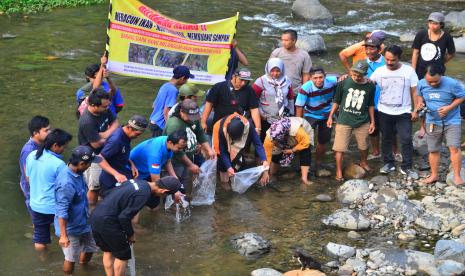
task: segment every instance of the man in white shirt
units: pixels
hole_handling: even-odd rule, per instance
[[[377,83],[380,88],[380,93],[378,107],[380,126],[380,130],[382,134],[382,150],[384,162],[384,166],[380,169],[380,173],[388,173],[395,170],[395,160],[392,151],[392,146],[394,138],[393,134],[397,132],[400,140],[402,154],[403,158],[399,172],[415,179],[418,179],[418,174],[412,170],[412,157],[413,153],[412,134],[412,122],[417,120],[417,114],[412,108],[412,104],[416,107],[417,100],[416,89],[418,78],[414,70],[411,66],[400,63],[400,58],[402,54],[402,49],[396,45],[391,45],[385,49],[385,59],[386,65],[376,69],[370,78]]]

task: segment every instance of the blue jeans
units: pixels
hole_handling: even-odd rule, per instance
[[[413,144],[412,143],[412,126],[411,115],[410,113],[406,113],[398,115],[390,115],[379,111],[379,124],[382,135],[382,152],[385,165],[386,164],[390,164],[394,165],[395,159],[392,152],[392,148],[396,133],[399,137],[401,148],[402,158],[401,169],[411,169],[412,167]]]

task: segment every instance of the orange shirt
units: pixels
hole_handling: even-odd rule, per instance
[[[352,58],[352,65],[356,63],[358,61],[366,59],[366,53],[364,43],[365,45],[365,41],[360,41],[362,42],[356,43],[342,50],[341,53],[342,54],[347,58],[353,57]],[[384,51],[385,45],[381,43],[381,53]]]
[[[296,142],[296,145],[292,148],[294,152],[298,152],[305,149],[309,147],[310,143],[310,139],[309,136],[303,127],[300,127],[297,132],[295,137],[294,138]],[[271,163],[271,159],[274,146],[274,144],[271,140],[268,134],[267,135],[264,141],[264,146],[267,159],[268,162]]]

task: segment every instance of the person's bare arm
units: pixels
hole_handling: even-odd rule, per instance
[[[310,73],[308,72],[304,73],[302,73],[302,85],[309,81],[310,79]]]
[[[119,123],[118,119],[115,119],[106,131],[99,133],[101,138],[106,139],[119,127]]]
[[[327,120],[327,126],[328,128],[332,128],[333,121],[333,117],[335,113],[338,109],[339,105],[337,103],[333,103],[332,107]]]
[[[234,48],[238,57],[240,63],[244,65],[244,66],[248,66],[249,63],[247,58],[245,54],[236,46],[235,48]]]
[[[295,106],[296,110],[296,116],[299,117],[303,117],[303,107],[301,106]]]
[[[451,59],[455,57],[455,53],[451,54],[447,53],[445,57],[444,62],[445,63],[449,62]]]
[[[416,86],[410,88],[411,96],[411,100],[413,104],[413,109],[414,109],[411,113],[411,115],[412,121],[416,121],[418,117],[418,115],[415,109],[417,105],[417,91]]]
[[[177,176],[174,170],[173,166],[171,162],[171,160],[168,160],[166,163],[165,168],[166,166],[166,169],[170,176],[172,176],[177,177]]]
[[[339,51],[339,58],[343,66],[346,70],[346,73],[347,71],[350,75],[350,68],[351,68],[347,57],[344,54],[342,50],[340,53]]]
[[[113,176],[119,184],[127,180],[127,177],[124,175],[115,170],[107,161],[102,155],[98,155],[102,158],[102,160],[99,164],[102,169]]]
[[[412,53],[412,57],[411,61],[412,67],[415,71],[417,67],[417,65],[419,54],[419,49],[413,49]]]
[[[167,107],[164,107],[163,112],[165,122],[169,121],[168,120],[168,115],[171,108]]]
[[[156,182],[160,179],[160,175],[158,174],[150,174],[151,182]]]
[[[213,104],[207,101],[205,104],[203,114],[202,112],[201,125],[202,128],[206,133],[207,129],[207,121],[210,114],[212,110]]]

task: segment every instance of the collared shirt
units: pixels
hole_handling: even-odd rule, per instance
[[[36,159],[36,151],[32,151],[28,156],[26,160],[26,176],[29,177],[30,189],[30,206],[33,211],[44,214],[55,214],[55,182],[59,173],[66,165],[63,161],[61,155],[45,149],[42,155],[39,159]]]
[[[366,59],[368,66],[367,77],[370,78],[371,76],[377,68],[384,66],[386,64],[385,61],[384,56],[380,55],[380,56],[376,61],[372,61],[368,58],[366,58]],[[380,88],[377,84],[376,87],[374,101],[374,105],[376,111],[380,94]]]
[[[461,125],[460,106],[459,106],[448,112],[445,117],[441,118],[437,110],[441,107],[449,105],[456,99],[465,97],[465,89],[460,83],[460,82],[452,78],[446,76],[442,76],[441,81],[438,87],[433,87],[428,84],[425,79],[420,80],[418,84],[417,94],[423,98],[428,110],[426,114],[426,124],[445,125]]]
[[[130,160],[132,160],[137,168],[139,173],[139,179],[150,179],[150,174],[160,175],[161,169],[169,159],[171,159],[173,155],[172,151],[168,150],[167,145],[167,136],[160,136],[158,137],[152,138],[142,142],[133,149],[130,154]]]
[[[78,174],[73,171],[67,166],[60,171],[55,183],[55,206],[56,210],[55,217],[55,232],[57,236],[60,236],[60,229],[58,221],[58,217],[64,219],[67,221],[66,231],[68,235],[79,235],[92,231],[88,220],[89,216],[89,211],[87,195],[87,186],[82,175],[83,174]]]
[[[19,159],[20,173],[21,171],[20,184],[21,188],[27,200],[30,196],[30,190],[29,183],[26,179],[25,174],[26,159],[29,154],[33,151],[38,149],[39,145],[35,143],[33,139],[31,137],[24,145],[21,151]]]
[[[176,100],[179,93],[178,88],[169,81],[161,86],[155,99],[153,103],[153,111],[150,116],[150,120],[152,124],[156,124],[159,128],[164,129],[165,125],[164,110],[166,108],[172,108],[176,104]]]
[[[105,143],[103,148],[100,153],[105,159],[111,167],[121,174],[125,175],[128,179],[132,179],[132,174],[129,163],[129,157],[131,148],[130,145],[131,140],[125,133],[122,127],[115,130]],[[114,187],[116,180],[112,175],[108,173],[103,169],[100,178],[100,183],[103,189],[110,189]]]
[[[304,84],[300,90],[297,96],[295,104],[296,106],[300,106],[304,108],[305,112],[304,116],[313,118],[318,120],[322,120],[327,119],[331,109],[332,105],[332,101],[336,90],[337,82],[337,78],[334,76],[327,76],[324,81],[322,88],[319,88],[314,85],[313,81],[309,81]]]

